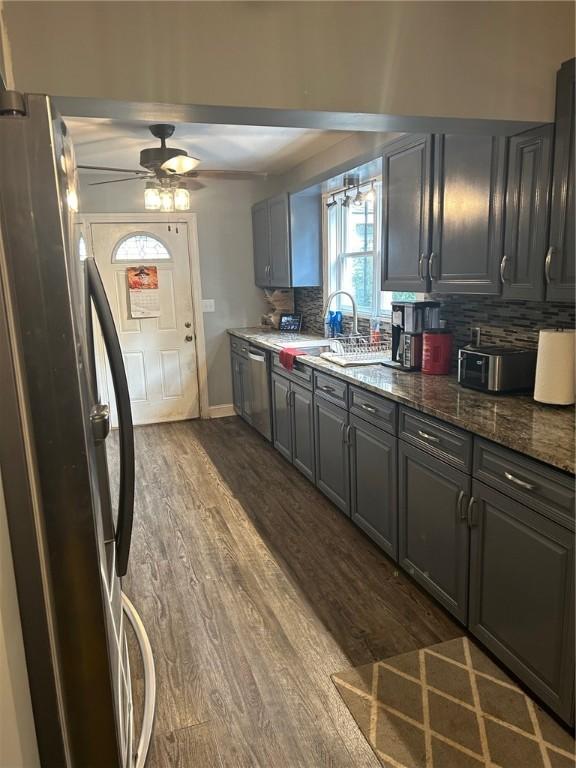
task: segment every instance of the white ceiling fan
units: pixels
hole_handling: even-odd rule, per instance
[[[149,210],[189,210],[190,204],[189,190],[201,190],[205,186],[198,178],[214,178],[232,180],[243,180],[267,176],[265,173],[246,171],[218,170],[195,170],[201,161],[197,158],[191,157],[185,150],[166,146],[166,140],[174,134],[175,126],[171,124],[153,124],[148,127],[154,137],[160,140],[160,147],[147,148],[140,151],[140,164],[144,170],[117,168],[107,166],[77,165],[79,170],[129,174],[132,176],[89,183],[92,186],[138,180],[146,180],[145,199],[145,208]]]

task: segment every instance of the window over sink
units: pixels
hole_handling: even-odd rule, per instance
[[[382,210],[381,177],[374,177],[351,189],[325,193],[323,198],[324,232],[324,256],[326,271],[326,295],[337,290],[344,290],[350,293],[356,301],[359,316],[369,317],[376,316],[386,318],[391,315],[392,301],[415,301],[423,296],[413,292],[384,292],[380,290],[381,276],[381,226]],[[347,314],[351,312],[351,303],[347,297],[341,295],[335,298],[331,309],[337,309]]]

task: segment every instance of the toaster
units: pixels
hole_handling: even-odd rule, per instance
[[[533,390],[535,381],[536,351],[519,348],[490,346],[471,346],[460,349],[458,353],[458,381],[462,386],[492,393],[517,392]]]

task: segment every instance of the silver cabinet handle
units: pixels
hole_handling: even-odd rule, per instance
[[[333,386],[327,385],[321,385],[319,388],[320,390],[331,393],[335,392],[335,388]]]
[[[506,254],[504,254],[501,261],[500,266],[500,277],[502,284],[505,284],[506,282],[505,272],[508,258]]]
[[[425,255],[423,252],[420,256],[418,263],[418,277],[420,280],[424,280],[426,276],[425,273],[423,273],[422,269],[425,257]]]
[[[265,355],[261,354],[263,355],[256,354],[250,351],[248,351],[248,355],[249,359],[254,361],[257,362],[265,363],[266,359]]]
[[[421,430],[418,430],[418,434],[424,439],[431,442],[436,443],[440,443],[440,439],[437,437],[429,434]]]
[[[463,504],[464,499],[465,495],[464,490],[460,490],[457,501],[457,513],[461,521],[466,520],[466,515]]]
[[[360,403],[360,407],[370,413],[373,414],[377,413],[377,409],[376,408],[364,403]]]
[[[433,252],[431,252],[428,262],[428,275],[431,280],[435,279],[434,270],[434,263],[436,254]]]
[[[527,490],[533,490],[537,487],[535,485],[527,482],[516,477],[505,470],[504,475],[506,479]]]
[[[347,425],[343,424],[343,442],[346,446],[350,444],[350,434],[351,436],[352,425]]]
[[[477,526],[478,522],[477,517],[475,512],[476,506],[476,500],[472,495],[468,504],[467,510],[467,514],[468,524],[470,528]]]
[[[551,283],[551,264],[554,251],[554,247],[550,246],[547,253],[545,261],[545,281],[547,285]]]

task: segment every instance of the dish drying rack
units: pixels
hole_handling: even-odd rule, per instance
[[[324,352],[319,356],[328,361],[343,366],[354,366],[379,364],[391,359],[391,338],[382,338],[376,341],[369,336],[358,335],[349,337],[337,337],[331,340],[332,351]]]

